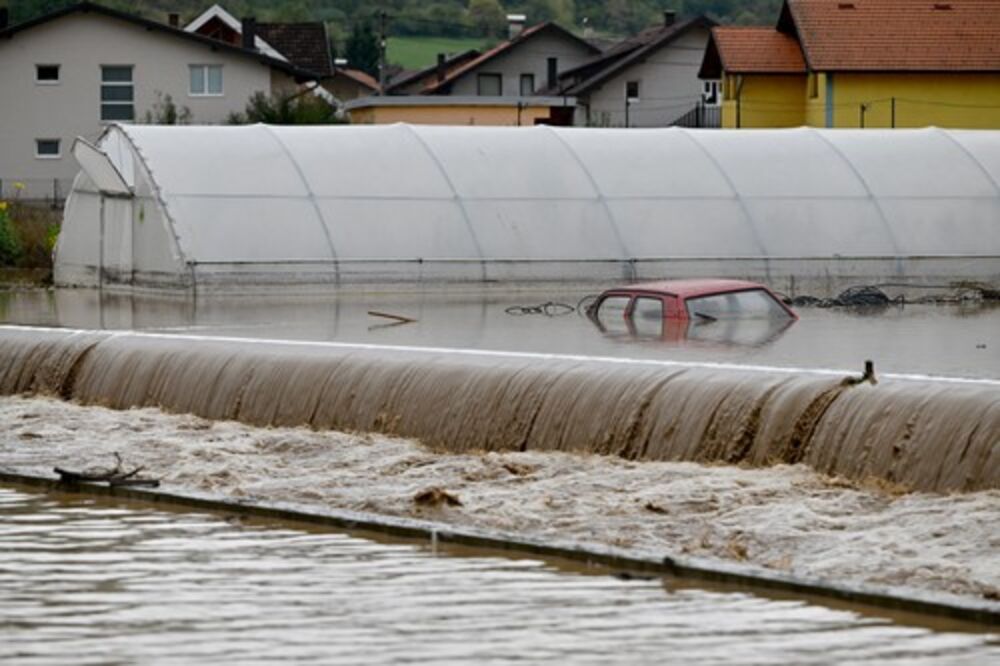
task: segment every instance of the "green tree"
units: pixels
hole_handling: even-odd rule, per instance
[[[336,111],[331,105],[308,91],[301,91],[292,95],[276,93],[269,95],[258,91],[251,96],[243,113],[233,113],[226,119],[229,124],[243,124],[262,123],[278,125],[306,125],[343,123],[337,116]]]
[[[504,31],[506,22],[505,13],[498,0],[470,0],[467,11],[470,23],[480,35],[492,37],[502,36]]]
[[[154,102],[152,109],[146,111],[142,122],[148,124],[171,125],[185,125],[190,124],[193,115],[187,106],[178,107],[173,100],[171,95],[156,91],[156,102]]]
[[[362,70],[373,76],[378,77],[379,49],[378,40],[369,21],[355,24],[347,40],[345,48],[345,56],[350,67]]]

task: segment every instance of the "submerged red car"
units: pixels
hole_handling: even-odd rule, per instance
[[[666,339],[678,339],[691,336],[690,327],[722,320],[766,320],[779,329],[798,319],[797,315],[768,288],[761,284],[747,281],[723,279],[688,279],[642,283],[610,289],[602,293],[588,309],[588,314],[603,331],[610,332],[625,329],[633,335],[662,337]]]

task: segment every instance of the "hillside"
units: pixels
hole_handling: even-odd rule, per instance
[[[236,16],[253,15],[263,21],[323,20],[328,23],[335,41],[340,45],[355,23],[371,20],[380,8],[389,14],[389,34],[396,36],[416,35],[444,37],[483,38],[502,36],[506,12],[525,13],[530,21],[554,20],[571,29],[582,31],[585,24],[597,32],[618,35],[630,34],[659,21],[664,9],[674,9],[681,17],[703,13],[723,23],[773,23],[782,0],[536,0],[501,2],[497,0],[290,0],[279,2],[267,0],[221,0],[220,4]],[[213,0],[98,0],[109,6],[163,20],[168,12],[179,12],[187,21],[209,6]],[[74,2],[71,0],[0,0],[0,6],[8,4],[13,22],[19,22]]]

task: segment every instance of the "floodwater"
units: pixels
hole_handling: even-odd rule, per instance
[[[995,633],[946,631],[900,624],[890,619],[798,601],[772,599],[743,592],[703,589],[670,579],[624,580],[605,571],[579,572],[534,559],[512,559],[485,552],[435,553],[428,545],[386,541],[293,525],[242,521],[201,513],[167,511],[142,505],[0,487],[0,661],[7,664],[172,663],[270,663],[293,660],[308,663],[662,663],[667,656],[678,663],[836,663],[985,664],[1000,660],[1000,638]]]
[[[758,321],[717,322],[640,337],[624,330],[603,332],[582,316],[510,315],[507,308],[555,301],[575,305],[586,295],[600,289],[572,290],[562,287],[510,290],[443,287],[437,291],[398,293],[349,291],[327,296],[263,295],[196,298],[110,294],[87,289],[33,290],[0,293],[0,322],[91,329],[126,329],[198,333],[208,335],[543,352],[816,368],[860,370],[865,359],[874,359],[878,372],[1000,379],[1000,305],[991,302],[959,305],[911,305],[872,310],[800,308],[801,320],[785,328]],[[369,310],[417,319],[402,325],[391,319],[370,315]]]

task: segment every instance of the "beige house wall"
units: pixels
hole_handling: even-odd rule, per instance
[[[519,112],[515,105],[503,106],[455,105],[445,106],[393,106],[380,107],[374,106],[350,110],[349,115],[352,124],[388,124],[402,122],[413,124],[436,125],[531,126],[539,120],[547,120],[551,114],[551,109],[546,106],[523,106]]]
[[[157,101],[157,93],[169,94],[178,106],[190,108],[193,123],[221,123],[232,111],[242,111],[252,92],[294,87],[294,82],[281,72],[274,72],[266,64],[163,33],[105,15],[76,13],[15,34],[10,39],[0,40],[0,177],[3,181],[3,196],[12,194],[14,180],[27,185],[21,196],[51,197],[54,179],[59,181],[64,195],[79,168],[69,152],[75,136],[96,140],[104,125],[100,119],[101,65],[133,65],[136,120],[140,122]],[[189,64],[221,65],[223,69],[223,94],[219,96],[193,96],[189,94]],[[35,157],[36,138],[60,138],[61,156],[56,159]],[[58,85],[37,84],[35,80],[37,64],[57,64],[61,67]]]

